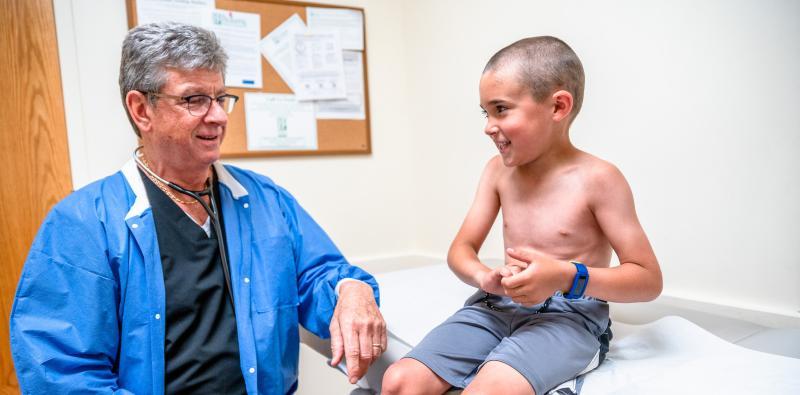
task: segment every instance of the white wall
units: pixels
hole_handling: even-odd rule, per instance
[[[800,146],[800,46],[800,3],[789,1],[587,1],[553,2],[533,1],[417,0],[406,3],[407,52],[413,121],[423,144],[416,145],[415,178],[421,193],[415,196],[417,241],[422,251],[442,255],[471,202],[481,168],[496,151],[482,132],[484,119],[479,114],[477,87],[480,73],[489,56],[504,46],[525,36],[554,35],[566,40],[581,57],[587,74],[586,99],[570,135],[577,146],[619,165],[634,190],[638,212],[664,270],[665,294],[799,316],[800,302],[800,164],[797,153]],[[502,239],[496,231],[484,244],[484,257],[502,257]]]
[[[420,254],[443,257],[472,199],[482,167],[495,151],[482,132],[483,122],[478,106],[477,83],[484,63],[497,49],[524,36],[549,34],[564,38],[582,58],[587,75],[586,100],[571,134],[577,146],[619,165],[633,188],[640,218],[663,266],[666,294],[800,317],[800,160],[796,154],[800,141],[800,50],[796,43],[800,33],[800,3],[792,1],[658,1],[572,2],[445,0],[345,0],[321,2],[364,7],[366,15],[373,155],[363,156],[235,160],[229,162],[265,173],[292,191],[348,255],[355,258]],[[75,186],[115,171],[130,155],[135,141],[120,104],[116,83],[120,44],[127,28],[123,1],[55,0]],[[502,256],[502,237],[494,231],[487,240],[482,256],[495,259]]]

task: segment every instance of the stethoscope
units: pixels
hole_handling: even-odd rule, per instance
[[[213,181],[214,174],[213,170],[204,190],[198,191],[188,190],[174,183],[168,181],[162,178],[150,169],[141,159],[141,151],[142,147],[137,147],[133,156],[138,168],[165,185],[178,192],[191,197],[197,201],[208,214],[217,237],[221,260],[222,268],[226,287],[231,302],[231,306],[236,307],[233,303],[233,294],[230,279],[229,269],[227,257],[226,245],[220,223],[214,192]],[[205,196],[209,196],[210,206],[201,198]]]

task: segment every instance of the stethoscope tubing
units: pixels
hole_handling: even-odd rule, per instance
[[[232,288],[230,278],[230,273],[227,255],[226,243],[222,231],[214,193],[213,178],[208,184],[205,190],[199,191],[192,191],[164,179],[159,176],[142,162],[138,154],[141,148],[141,146],[134,151],[134,159],[138,167],[152,177],[176,191],[193,198],[202,206],[211,219],[211,223],[217,236],[221,260],[221,264],[228,295],[235,314],[235,307]],[[210,195],[210,206],[201,198],[206,195]]]

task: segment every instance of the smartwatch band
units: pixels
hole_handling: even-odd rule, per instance
[[[589,276],[588,271],[584,264],[579,262],[573,261],[571,263],[575,265],[577,272],[573,280],[571,288],[565,293],[562,295],[567,299],[577,299],[583,297],[585,291],[589,281]]]

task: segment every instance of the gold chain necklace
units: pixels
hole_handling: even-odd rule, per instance
[[[144,171],[145,175],[161,190],[174,202],[180,204],[186,204],[186,205],[199,203],[199,201],[194,199],[186,201],[180,199],[171,192],[168,187],[164,185],[161,181],[152,176],[148,171]],[[140,157],[144,165],[148,170],[152,171],[149,162],[142,153]]]

